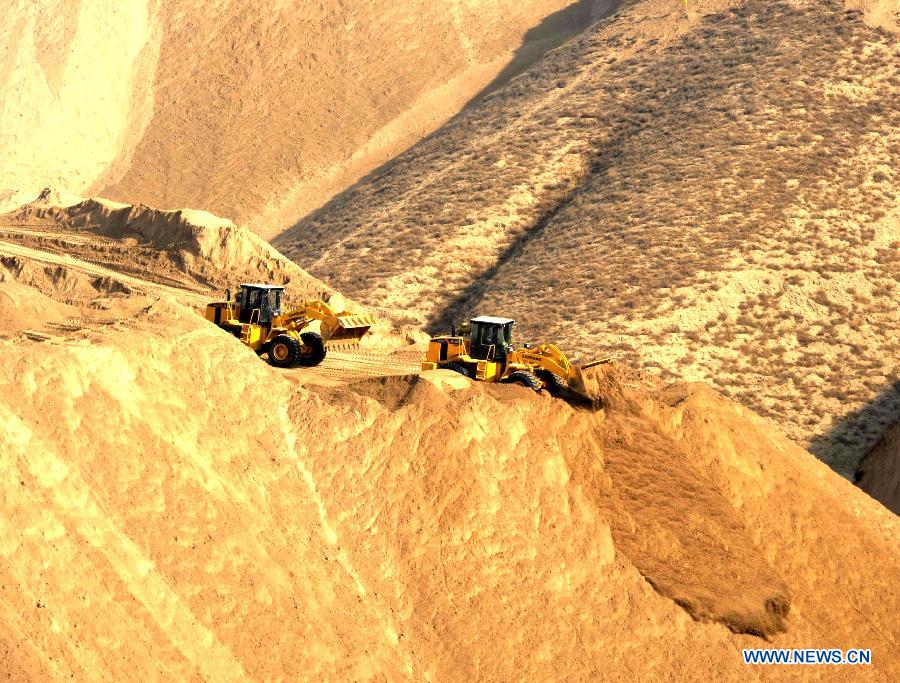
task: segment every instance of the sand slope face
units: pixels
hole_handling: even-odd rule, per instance
[[[856,475],[856,481],[860,487],[895,513],[900,514],[900,422],[890,427],[872,451],[864,458]]]
[[[381,309],[372,310],[346,298],[296,265],[250,230],[204,211],[186,209],[167,211],[141,205],[127,205],[100,198],[86,199],[46,187],[37,198],[0,215],[0,281],[27,285],[66,304],[82,309],[71,326],[77,329],[88,307],[87,319],[97,323],[97,309],[109,312],[99,319],[113,320],[133,314],[135,300],[146,295],[171,299],[203,309],[208,302],[223,300],[226,288],[235,294],[241,283],[254,282],[283,285],[286,290],[285,311],[306,301],[323,300],[336,312],[372,313],[377,321],[361,342],[365,348],[406,353],[399,348],[429,336],[402,313]],[[40,302],[34,302],[18,317],[24,321],[32,314],[36,323],[24,329],[43,331]],[[406,355],[397,362],[403,367],[410,368]],[[45,320],[51,327],[68,322]],[[414,367],[418,367],[419,353],[415,353]],[[338,340],[330,348],[343,346]],[[396,361],[385,359],[388,367]]]
[[[291,258],[351,296],[405,310],[437,329],[478,311],[517,318],[522,339],[556,341],[584,359],[607,351],[641,366],[711,383],[782,425],[787,432],[850,478],[858,462],[900,412],[900,403],[883,389],[895,382],[900,322],[896,312],[900,243],[897,169],[900,164],[900,48],[895,35],[867,22],[870,17],[836,2],[691,2],[686,14],[683,5],[637,1],[559,49],[474,109],[273,242]]]
[[[14,678],[164,678],[253,679],[521,680],[641,678],[747,680],[739,648],[762,645],[758,631],[785,647],[865,645],[875,652],[872,680],[897,679],[896,619],[898,574],[897,519],[743,408],[699,387],[649,384],[628,370],[612,369],[598,379],[607,411],[583,411],[517,387],[475,385],[444,371],[329,388],[297,385],[178,304],[157,302],[119,328],[46,342],[2,341],[0,448],[4,494],[0,519],[0,669]],[[802,668],[790,674],[844,681],[856,672]]]
[[[856,646],[861,639],[876,652],[896,652],[897,519],[742,408],[697,385],[672,385],[617,365],[590,371],[586,383],[605,406],[603,411],[580,409],[516,386],[484,386],[443,370],[418,376],[403,355],[332,354],[314,370],[276,371],[197,314],[207,296],[145,263],[140,277],[122,270],[120,240],[137,239],[128,222],[95,224],[118,239],[72,225],[48,230],[47,216],[131,215],[132,208],[76,202],[67,207],[27,207],[45,223],[0,225],[0,383],[0,471],[5,476],[0,526],[0,670],[16,679],[159,677],[219,680],[272,678],[434,680],[662,677],[681,680],[747,678],[738,649],[768,640],[788,646]],[[887,653],[869,672],[875,680],[896,678],[898,662]],[[154,235],[192,235],[192,227],[164,222]]]
[[[514,62],[520,66],[587,25],[612,5],[604,0],[545,0],[527,3],[498,0],[435,3],[423,0],[307,3],[280,2],[155,0],[129,3],[43,0],[17,5],[0,19],[0,102],[0,189],[39,189],[48,183],[76,191],[159,206],[200,206],[265,231],[285,227],[365,173],[437,128]]]
[[[115,160],[129,157],[154,111],[152,91],[148,86],[154,79],[160,41],[159,2],[139,0],[132,2],[64,0],[42,0],[38,2],[10,3],[0,21],[0,189],[39,189],[48,183],[81,192],[102,175]]]

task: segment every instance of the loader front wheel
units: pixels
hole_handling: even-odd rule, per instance
[[[451,370],[471,379],[472,375],[471,371],[464,363],[456,361],[451,361],[444,366],[443,369]]]
[[[553,396],[557,396],[566,389],[566,385],[560,377],[554,373],[548,370],[539,370],[536,374],[544,383],[549,393]]]
[[[284,368],[291,366],[302,352],[302,347],[299,341],[294,337],[287,335],[278,335],[271,343],[268,351],[269,363],[275,367]]]
[[[535,392],[540,393],[542,386],[541,381],[533,373],[521,370],[513,372],[501,381],[504,383],[515,383],[533,389]]]
[[[325,344],[321,335],[314,332],[306,332],[301,334],[302,344],[298,353],[295,361],[297,365],[308,367],[316,366],[322,362],[325,358],[327,353]]]

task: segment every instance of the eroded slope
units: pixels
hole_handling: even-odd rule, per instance
[[[856,474],[856,482],[865,491],[895,513],[900,514],[900,423],[896,423],[886,430],[883,436],[873,449],[862,461],[859,469]]]
[[[88,269],[93,263],[98,273],[117,274],[122,286],[137,280],[151,281],[178,294],[179,290],[208,297],[211,290],[221,290],[243,281],[288,285],[289,294],[305,298],[327,298],[335,292],[308,274],[249,230],[204,211],[186,209],[167,211],[140,205],[126,205],[102,199],[83,199],[46,188],[36,199],[0,216],[0,253],[6,253],[8,261],[18,255],[60,262],[71,267],[73,258],[80,259]]]

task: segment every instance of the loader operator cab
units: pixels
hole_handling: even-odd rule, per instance
[[[482,360],[490,360],[505,362],[507,356],[512,349],[512,329],[514,321],[510,319],[487,316],[481,316],[470,320],[470,356],[475,359]]]
[[[241,284],[237,299],[240,309],[239,321],[243,323],[257,323],[264,326],[271,326],[273,318],[281,314],[281,303],[285,288],[281,286],[260,284]]]

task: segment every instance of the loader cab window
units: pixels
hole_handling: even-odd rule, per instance
[[[474,358],[503,361],[510,350],[512,333],[512,322],[503,323],[487,322],[473,320],[471,324],[471,354]]]
[[[502,326],[503,342],[504,346],[508,353],[512,348],[512,331],[513,323],[511,322]]]
[[[283,289],[275,289],[251,287],[242,287],[240,295],[240,321],[247,324],[252,320],[256,321],[254,310],[259,309],[259,316],[258,321],[262,326],[271,324],[273,317],[280,315]]]
[[[279,289],[272,289],[265,292],[264,306],[266,307],[269,313],[268,321],[271,322],[271,319],[281,314],[281,306],[283,290]]]

